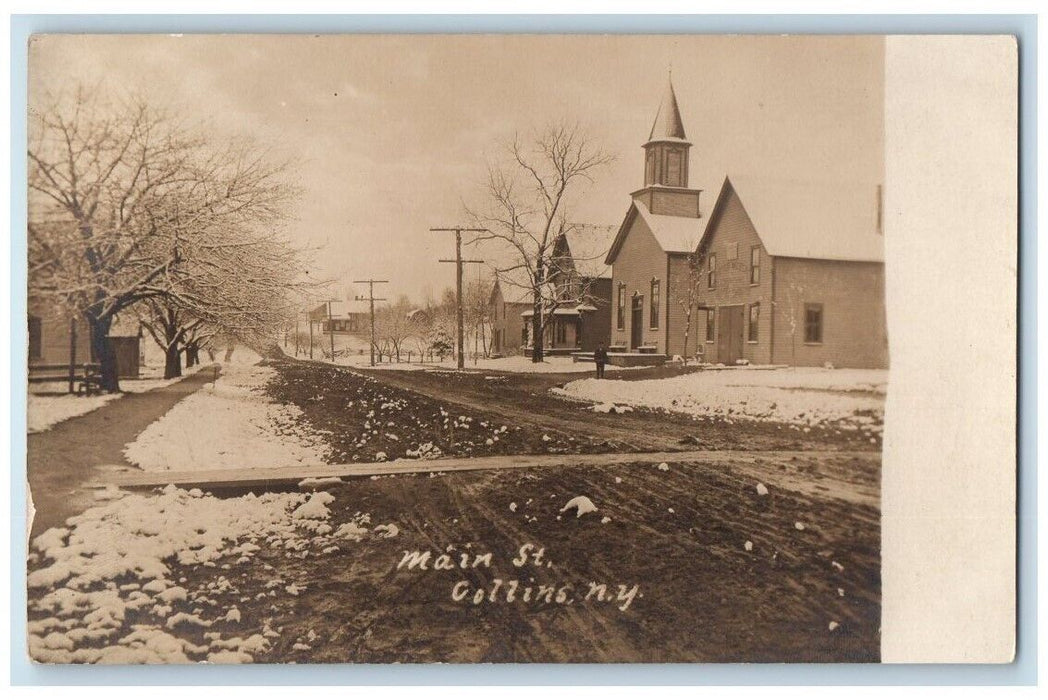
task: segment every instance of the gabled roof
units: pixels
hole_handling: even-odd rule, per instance
[[[531,303],[531,287],[526,270],[519,267],[504,271],[496,271],[496,278],[489,296],[489,303],[494,303],[495,291],[501,291],[505,303],[513,304],[524,303]]]
[[[574,226],[563,234],[563,238],[573,262],[576,272],[582,277],[593,279],[604,278],[611,279],[612,271],[606,260],[609,251],[615,239],[617,231],[615,227],[586,224]]]
[[[665,95],[656,115],[649,137],[649,141],[678,140],[687,140],[672,82],[669,81]]]
[[[756,177],[734,174],[726,177],[710,219],[715,219],[729,187],[735,191],[768,254],[774,256],[832,260],[884,262],[883,237],[878,231],[877,188],[876,183],[851,183],[838,181],[818,183]]]
[[[710,236],[710,223],[717,219],[728,198],[730,192],[734,191],[751,221],[767,253],[773,256],[863,262],[884,262],[883,239],[877,228],[877,187],[876,183],[808,182],[739,175],[725,177],[709,215],[700,219],[652,214],[642,202],[633,200],[606,259],[607,264],[612,264],[636,217],[641,216],[665,253],[691,253]]]
[[[636,217],[641,217],[656,239],[663,251],[667,253],[689,253],[695,250],[704,236],[706,227],[710,217],[695,218],[652,214],[643,202],[634,199],[610,249],[605,262],[609,265],[613,263]]]

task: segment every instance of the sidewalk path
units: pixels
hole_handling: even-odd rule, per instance
[[[62,525],[66,519],[97,503],[87,485],[99,481],[105,471],[112,471],[115,465],[127,465],[123,453],[124,447],[181,400],[215,379],[215,368],[205,367],[176,383],[139,394],[128,394],[89,413],[63,421],[47,431],[28,435],[27,444],[28,453],[27,466],[31,498],[36,509],[31,533],[33,537],[52,527]]]

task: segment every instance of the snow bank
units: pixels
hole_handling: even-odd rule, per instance
[[[27,398],[27,429],[28,433],[42,432],[65,420],[88,413],[97,409],[113,400],[120,398],[120,394],[112,394],[88,396],[78,396],[73,394],[55,395],[43,395],[29,394]]]
[[[271,368],[234,364],[226,365],[217,382],[206,384],[200,390],[184,399],[127,445],[124,453],[128,460],[144,469],[153,471],[275,467],[299,464],[324,464],[326,452],[319,438],[308,433],[300,422],[301,410],[294,406],[273,403],[264,393],[265,386],[276,371]]]
[[[828,370],[820,367],[770,370],[743,369],[718,371],[702,371],[670,378],[635,381],[583,379],[570,382],[562,389],[551,389],[553,393],[602,405],[621,404],[680,412],[702,417],[733,418],[779,422],[806,427],[837,421],[846,427],[878,430],[883,418],[883,407],[887,381],[887,370]]]
[[[329,493],[271,493],[224,499],[194,489],[188,491],[169,486],[155,494],[128,494],[69,519],[66,527],[49,529],[31,542],[30,600],[29,645],[32,658],[44,662],[134,663],[247,662],[270,646],[269,637],[280,636],[263,621],[249,619],[235,603],[245,598],[233,582],[244,577],[225,576],[232,567],[259,566],[254,557],[262,550],[281,552],[288,557],[320,556],[334,544],[346,544],[343,528],[352,527],[363,536],[383,537],[362,527],[370,522],[370,515],[360,514],[333,534],[327,507],[335,498]],[[196,586],[176,584],[179,567],[200,565],[215,575]],[[263,634],[223,638],[223,631],[244,619],[244,630],[264,624]],[[301,593],[306,586],[276,578],[264,586]]]

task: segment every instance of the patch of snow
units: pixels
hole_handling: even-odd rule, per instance
[[[294,406],[273,403],[264,393],[264,387],[276,372],[270,367],[231,365],[226,367],[217,382],[207,384],[198,391],[184,399],[127,445],[124,452],[129,461],[148,471],[262,468],[304,464],[324,464],[327,452],[317,437],[307,434],[300,425],[301,410]]]
[[[377,525],[374,529],[375,534],[384,538],[391,538],[396,537],[399,533],[399,528],[393,523]]]
[[[755,369],[701,371],[669,378],[634,381],[585,379],[571,381],[563,387],[549,390],[555,394],[596,403],[594,410],[603,410],[609,406],[626,405],[679,412],[698,417],[714,417],[788,423],[801,428],[839,422],[851,428],[880,432],[883,421],[883,408],[888,374],[886,370],[829,370],[821,368]]]
[[[756,486],[756,491],[758,495],[763,496],[767,495],[769,492],[766,486],[762,483],[758,482]]]
[[[169,486],[153,494],[131,493],[120,499],[99,504],[67,520],[67,527],[49,529],[31,541],[31,551],[46,564],[30,573],[30,611],[45,618],[29,628],[31,657],[39,661],[93,663],[187,663],[211,659],[208,646],[197,646],[181,635],[192,636],[213,625],[195,605],[217,606],[211,595],[230,590],[233,584],[222,575],[190,596],[184,586],[175,584],[169,567],[174,560],[185,565],[215,566],[219,560],[248,559],[262,548],[253,541],[262,540],[291,552],[311,545],[308,534],[303,538],[304,524],[329,524],[312,518],[324,518],[333,497],[328,493],[271,493],[222,499]],[[265,649],[266,638],[258,634],[243,640],[235,638],[210,647],[210,652],[233,651],[241,661]],[[125,625],[128,611],[136,611],[134,631],[113,642]],[[227,622],[238,623],[242,612],[232,607],[216,618]],[[333,541],[331,536],[315,541],[317,550]]]
[[[663,462],[658,465],[658,470],[663,471],[669,471],[669,467],[668,463],[664,462]]]
[[[590,498],[586,496],[576,496],[568,501],[558,512],[563,513],[572,509],[576,509],[577,513],[575,517],[580,518],[584,515],[598,510]]]
[[[52,395],[41,395],[29,393],[27,397],[27,433],[34,433],[43,432],[68,419],[88,413],[97,409],[112,401],[120,398],[121,394],[105,394],[89,396],[79,396],[74,394]]]

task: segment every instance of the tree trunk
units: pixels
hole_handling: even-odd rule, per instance
[[[544,342],[542,325],[541,310],[541,302],[537,294],[533,306],[533,312],[531,325],[532,345],[532,354],[531,358],[533,363],[543,362],[544,358],[543,347]]]
[[[106,392],[120,392],[119,378],[116,355],[109,341],[108,336],[112,321],[111,317],[96,318],[85,313],[90,329],[90,339],[93,357],[100,364],[101,384],[101,389]]]
[[[224,362],[230,362],[232,358],[234,350],[234,345],[229,345],[226,349],[224,356]]]
[[[164,379],[172,379],[182,376],[181,353],[177,343],[171,343],[165,350],[165,368]]]
[[[186,367],[192,367],[199,364],[199,344],[196,342],[192,342],[186,346]]]

